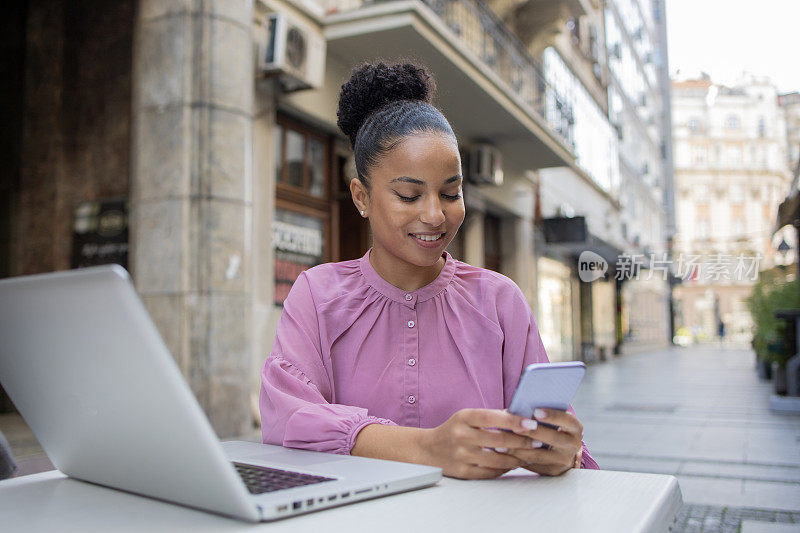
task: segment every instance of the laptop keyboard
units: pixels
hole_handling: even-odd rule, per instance
[[[294,487],[314,484],[326,481],[331,481],[336,479],[296,472],[232,462],[237,472],[244,482],[251,494],[260,494]]]

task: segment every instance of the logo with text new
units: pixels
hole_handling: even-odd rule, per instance
[[[579,277],[581,281],[588,283],[603,277],[608,269],[608,265],[607,261],[597,254],[590,251],[583,251],[580,255],[578,260],[579,266]]]

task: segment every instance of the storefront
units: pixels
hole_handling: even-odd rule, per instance
[[[668,343],[669,329],[668,300],[669,296],[667,282],[657,274],[650,276],[648,270],[642,269],[640,275],[624,282],[621,289],[622,305],[622,332],[624,340],[623,345],[626,351],[630,352],[657,347],[665,347]]]
[[[275,207],[272,228],[274,251],[274,303],[281,306],[292,285],[302,271],[325,262],[358,258],[365,253],[369,242],[368,227],[365,221],[357,214],[350,198],[348,183],[354,173],[348,164],[349,154],[343,152],[335,136],[279,112],[274,128],[275,188]]]
[[[540,257],[537,262],[538,270],[538,314],[536,318],[542,340],[550,360],[555,362],[573,360],[574,343],[573,312],[573,295],[571,273],[570,268],[558,261],[545,257]]]

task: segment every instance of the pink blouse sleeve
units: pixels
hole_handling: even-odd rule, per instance
[[[498,298],[501,303],[499,311],[499,315],[504,333],[503,356],[504,408],[508,408],[517,384],[525,367],[533,363],[545,363],[549,362],[533,313],[523,294],[518,287],[514,286],[515,294],[507,298]],[[581,468],[594,469],[600,469],[590,454],[584,442],[581,464]],[[571,405],[567,412],[575,414]]]
[[[263,443],[349,455],[359,431],[368,424],[375,423],[395,425],[392,421],[372,416],[364,408],[330,403],[332,391],[330,382],[322,361],[316,309],[306,275],[302,273],[294,284],[285,302],[272,351],[261,370],[260,408]]]

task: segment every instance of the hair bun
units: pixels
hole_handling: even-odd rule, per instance
[[[363,63],[353,68],[350,79],[341,88],[337,113],[339,127],[351,141],[351,145],[355,146],[356,136],[360,127],[371,113],[393,101],[402,100],[416,100],[431,103],[436,86],[432,75],[425,67],[409,62],[387,64],[381,61],[377,63]]]

